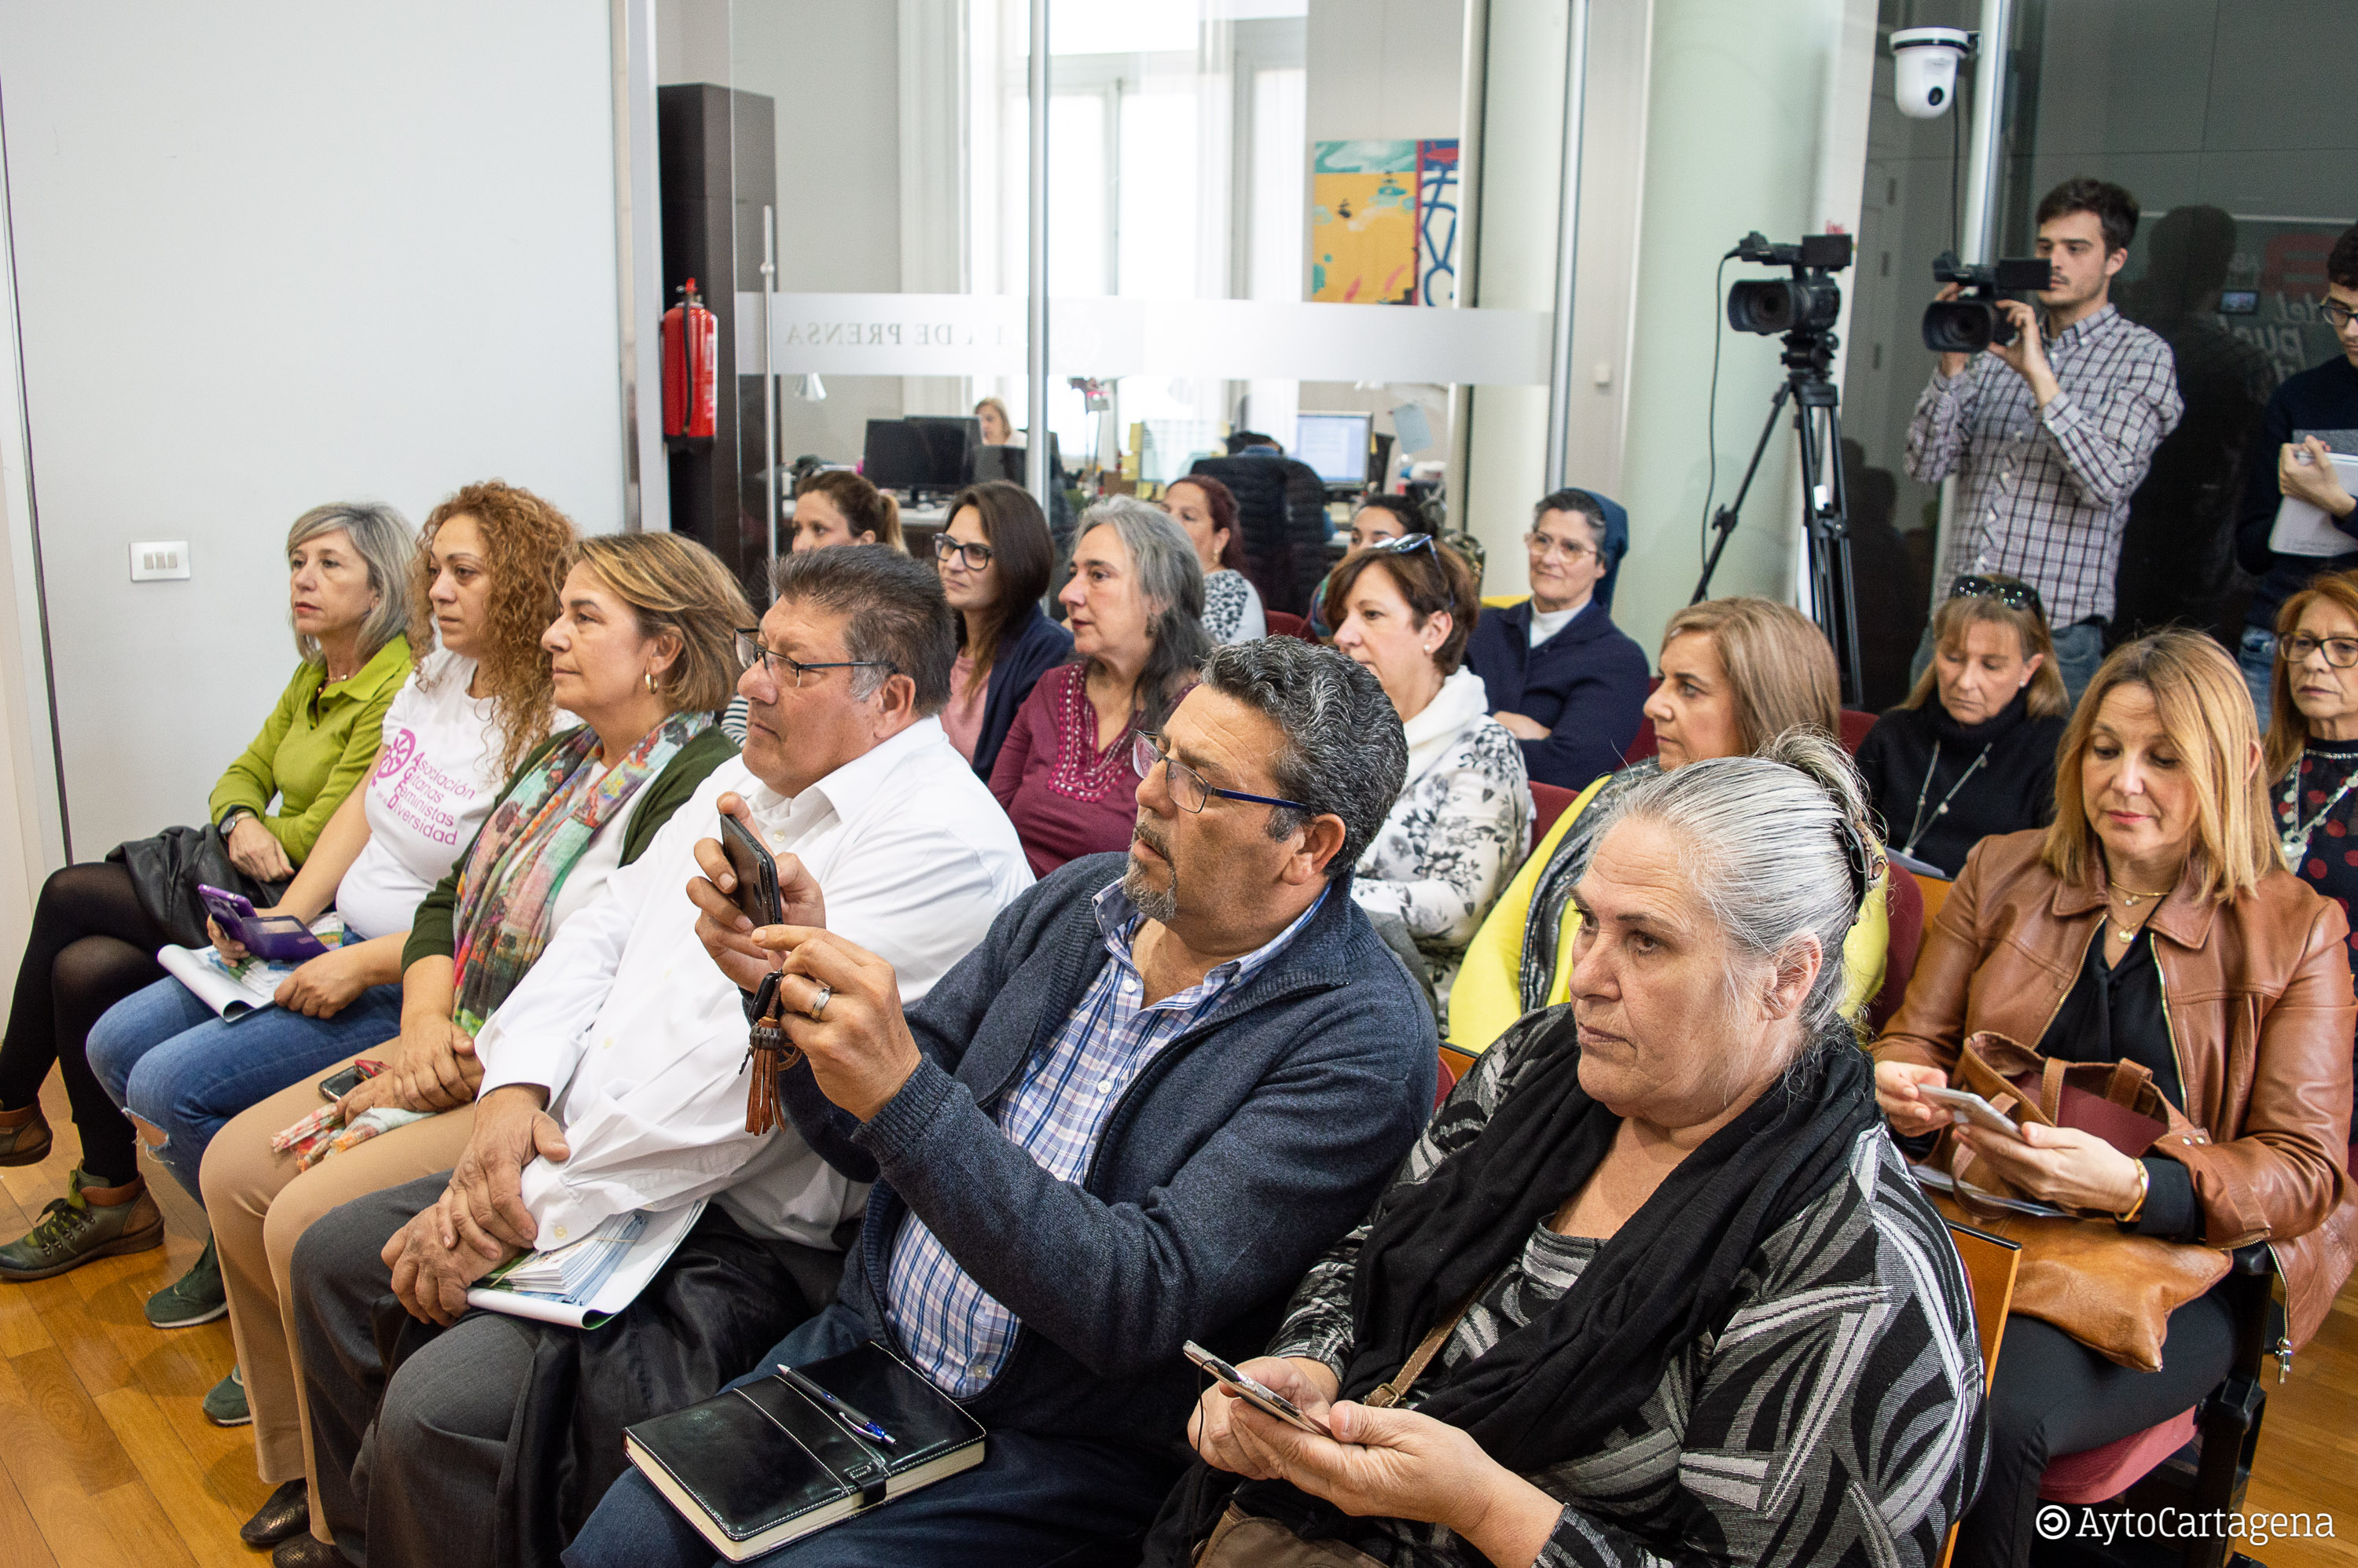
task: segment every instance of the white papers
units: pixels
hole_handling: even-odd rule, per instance
[[[704,1199],[661,1214],[643,1209],[610,1217],[588,1237],[520,1258],[467,1292],[470,1306],[573,1327],[597,1327],[627,1306],[663,1267],[705,1208]]]
[[[2004,1211],[2037,1217],[2079,1217],[2067,1210],[2037,1201],[1996,1195],[1968,1185],[1964,1188],[1974,1199]],[[1955,1195],[1960,1186],[1948,1173],[1929,1164],[1912,1164],[1909,1169],[1919,1184],[1929,1189]]]
[[[2322,509],[2288,494],[2282,499],[2269,539],[2269,548],[2279,553],[2309,557],[2331,557],[2358,551],[2358,538],[2342,531]],[[2344,490],[2358,495],[2358,456],[2336,451],[2328,456]]]
[[[225,963],[217,949],[208,946],[195,950],[168,944],[157,953],[161,966],[227,1022],[234,1022],[255,1011],[274,1005],[276,989],[300,966],[252,957],[233,967]]]

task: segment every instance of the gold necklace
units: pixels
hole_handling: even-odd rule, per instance
[[[2132,909],[2144,899],[2158,899],[2166,896],[2169,889],[2156,892],[2132,890],[2108,878],[2108,886],[2111,891],[2120,893],[2128,906]]]

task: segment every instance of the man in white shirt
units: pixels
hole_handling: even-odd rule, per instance
[[[455,1173],[380,1193],[330,1214],[297,1248],[292,1285],[319,1483],[315,1499],[346,1555],[373,1564],[485,1563],[553,1554],[621,1467],[620,1426],[707,1397],[749,1357],[827,1301],[866,1191],[836,1173],[792,1130],[747,1131],[746,1022],[737,991],[703,954],[686,886],[699,871],[693,849],[727,808],[761,832],[791,885],[823,885],[825,908],[787,910],[890,956],[910,1002],[946,972],[1032,880],[1013,827],[939,728],[956,644],[955,623],[931,568],[878,546],[808,553],[780,561],[776,600],[745,654],[749,730],[742,758],[718,770],[643,856],[560,933],[478,1039],[485,1066],[473,1139]],[[712,1203],[661,1275],[618,1317],[591,1334],[467,1309],[468,1286],[528,1247],[559,1248],[635,1209],[667,1211],[708,1197]]]

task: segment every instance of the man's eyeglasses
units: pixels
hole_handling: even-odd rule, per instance
[[[2358,667],[2358,639],[2344,637],[2320,638],[2301,633],[2287,633],[2276,639],[2279,654],[2289,665],[2299,665],[2311,654],[2322,650],[2327,665],[2336,668]]]
[[[2043,604],[2036,589],[2028,584],[2014,582],[1999,582],[1981,576],[1968,575],[1954,579],[1949,597],[1951,600],[1974,597],[1994,599],[2009,609],[2032,611],[2044,619]]]
[[[1597,547],[1585,542],[1557,538],[1534,531],[1523,535],[1523,541],[1533,558],[1542,560],[1558,554],[1569,564],[1576,564],[1585,558],[1598,555]]]
[[[1167,753],[1163,737],[1141,730],[1134,736],[1131,759],[1134,771],[1142,782],[1151,776],[1157,762],[1167,764],[1167,784],[1175,804],[1192,814],[1200,814],[1212,796],[1295,810],[1310,816],[1318,815],[1312,808],[1298,802],[1211,786],[1198,773]]]
[[[758,660],[773,681],[782,680],[782,672],[791,671],[793,684],[798,689],[807,686],[814,678],[821,678],[825,671],[836,668],[892,667],[888,661],[857,660],[804,663],[787,654],[763,647],[758,639],[758,629],[736,629],[735,644],[740,665],[751,668]]]
[[[2320,314],[2337,331],[2345,330],[2353,319],[2358,319],[2358,309],[2328,299],[2320,306]]]
[[[987,570],[994,556],[993,546],[986,543],[959,541],[945,534],[938,534],[934,538],[934,551],[938,562],[946,564],[954,557],[961,557],[967,569],[977,572]]]

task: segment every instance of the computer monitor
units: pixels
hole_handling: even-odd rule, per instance
[[[917,430],[905,420],[871,418],[866,424],[861,474],[879,489],[903,490],[916,487],[925,464],[925,453]]]
[[[1328,486],[1357,488],[1368,482],[1370,457],[1372,413],[1303,413],[1297,414],[1294,457],[1311,468]]]
[[[913,416],[903,419],[871,419],[867,422],[862,469],[865,477],[879,488],[912,492],[954,492],[970,481],[973,451],[979,446],[979,422],[972,417]]]
[[[1017,445],[982,445],[974,449],[971,470],[973,482],[997,480],[1022,486],[1028,485],[1028,448]],[[1052,434],[1051,473],[1061,472],[1061,451]]]

